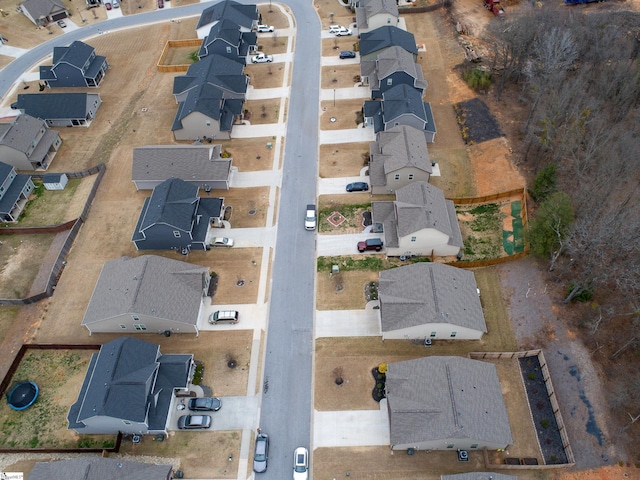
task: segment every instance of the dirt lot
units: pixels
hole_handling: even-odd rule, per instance
[[[319,158],[319,176],[322,178],[336,178],[360,175],[362,168],[368,165],[369,143],[358,142],[360,143],[349,143],[337,145],[324,144],[320,145]]]

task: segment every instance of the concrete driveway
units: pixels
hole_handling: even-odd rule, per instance
[[[369,238],[383,238],[382,234],[371,234],[369,226],[363,233],[357,234],[329,235],[318,235],[317,242],[317,256],[328,256],[351,255],[358,254],[357,248],[357,244],[359,241],[363,241]],[[378,253],[373,251],[372,251],[367,253]]]
[[[390,445],[389,420],[387,410],[386,398],[380,402],[380,410],[323,411],[314,410],[313,421],[314,425],[313,432],[314,436],[313,440],[314,448],[323,447],[375,446]]]
[[[369,309],[361,310],[317,310],[315,324],[315,337],[344,337],[375,336],[382,337],[379,319],[379,310]]]

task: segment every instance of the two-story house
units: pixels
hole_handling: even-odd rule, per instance
[[[202,59],[212,54],[217,54],[246,64],[246,56],[257,50],[257,33],[251,31],[247,32],[243,32],[238,25],[230,20],[223,19],[212,26],[208,34],[204,39],[198,52],[198,57]]]
[[[30,175],[17,174],[14,167],[3,162],[0,162],[0,221],[5,222],[16,222],[24,209],[29,198],[35,188]]]
[[[204,38],[215,24],[224,19],[229,20],[238,25],[241,32],[249,32],[254,30],[260,22],[260,15],[256,4],[244,5],[232,0],[224,0],[204,9],[196,26],[196,30],[198,38]]]
[[[53,47],[53,65],[40,66],[40,79],[47,87],[98,87],[103,79],[109,66],[105,56],[96,55],[94,47],[80,41],[74,41],[71,45],[64,47]]]
[[[393,26],[406,29],[400,17],[396,0],[358,0],[355,6],[356,22],[359,34],[371,31],[383,26]]]
[[[379,53],[387,48],[394,46],[401,47],[414,56],[414,60],[417,59],[418,52],[418,48],[413,34],[395,26],[383,26],[362,34],[358,43],[361,61],[374,61]]]
[[[382,98],[383,94],[392,88],[398,85],[405,84],[412,87],[418,91],[422,97],[427,87],[427,82],[424,78],[422,70],[419,64],[415,62],[414,56],[403,48],[398,46],[392,46],[381,51],[377,56],[375,60],[361,62],[361,80],[364,86],[368,84],[372,91],[371,98],[375,100]]]
[[[11,104],[11,108],[19,110],[23,113],[44,120],[47,126],[70,127],[89,127],[102,103],[100,95],[96,93],[41,93],[37,94],[19,94],[15,103]]]
[[[55,157],[62,143],[61,138],[58,131],[49,129],[44,121],[26,114],[20,114],[9,123],[0,123],[0,160],[20,170],[47,170]]]
[[[18,11],[24,15],[38,27],[45,26],[66,18],[70,16],[70,12],[61,1],[55,0],[26,0],[19,4]]]

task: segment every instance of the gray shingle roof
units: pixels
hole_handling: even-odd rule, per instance
[[[21,7],[28,11],[32,18],[37,19],[43,19],[55,13],[62,11],[66,11],[66,9],[62,3],[55,0],[26,0],[20,4]]]
[[[100,98],[99,94],[83,93],[39,93],[37,94],[19,94],[15,104],[18,109],[22,110],[27,114],[44,120],[49,119],[85,119],[88,111],[87,107],[92,97],[96,97]]]
[[[184,101],[180,103],[172,128],[172,131],[183,129],[182,119],[194,112],[198,112],[218,122],[220,131],[226,132],[231,130],[233,122],[234,116],[242,113],[242,108],[244,103],[244,99],[228,99],[224,98],[224,91],[219,88],[207,83],[198,86],[188,92],[187,97]]]
[[[113,458],[87,457],[81,457],[72,459],[47,462],[37,462],[26,480],[52,480],[56,479],[75,480],[127,480],[135,478],[137,480],[167,480],[170,476],[173,466],[171,465],[152,464]]]
[[[405,72],[415,79],[413,87],[423,90],[427,88],[427,83],[423,75],[420,65],[416,63],[412,54],[408,52],[403,48],[398,46],[393,46],[382,51],[377,55],[375,77],[374,82],[377,87],[379,79],[383,79],[396,72]]]
[[[375,15],[387,13],[398,18],[399,14],[398,8],[396,0],[361,0],[355,10],[357,26],[361,29],[368,28],[368,19]]]
[[[141,231],[157,223],[163,223],[174,227],[183,231],[190,231],[193,223],[198,201],[198,187],[177,178],[172,178],[163,182],[154,188],[140,229]]]
[[[0,132],[0,144],[8,146],[22,153],[26,153],[31,154],[30,150],[34,148],[33,143],[34,139],[38,137],[41,129],[46,128],[44,121],[27,114],[20,114],[10,124],[2,124],[3,128]]]
[[[219,87],[220,89],[239,94],[245,94],[247,89],[248,81],[248,77],[243,74],[244,64],[230,58],[215,54],[212,54],[191,65],[184,76],[178,76],[174,78],[173,94],[176,95],[206,83]]]
[[[415,55],[418,55],[418,49],[416,44],[414,35],[411,33],[394,26],[384,26],[369,32],[362,33],[359,44],[359,50],[362,57],[392,46],[398,46]]]
[[[389,364],[386,376],[387,401],[390,412],[390,439],[392,445],[458,438],[464,438],[507,445],[513,443],[508,417],[496,369],[492,364],[460,357],[429,356],[419,359]]]
[[[372,185],[386,185],[388,174],[406,167],[412,167],[432,174],[432,166],[425,138],[422,132],[410,126],[398,126],[385,131],[377,132],[376,142],[372,142],[370,150],[370,168],[369,172]]]
[[[124,314],[146,315],[158,318],[169,319],[191,325],[197,324],[204,287],[204,278],[209,272],[209,268],[153,255],[144,255],[136,258],[122,257],[105,263],[103,267],[81,325],[87,325]]]
[[[62,61],[63,61],[79,68],[82,68],[95,50],[93,47],[81,41],[75,41],[68,46],[54,47],[52,60],[54,65]]]
[[[473,272],[438,263],[417,263],[379,272],[379,291],[381,326],[383,332],[387,332],[430,323],[445,323],[481,331],[486,333],[487,329],[480,300],[477,294],[477,286]]]
[[[412,87],[405,84],[400,84],[390,89],[383,93],[383,114],[385,122],[390,122],[402,115],[409,114],[413,114],[418,118],[426,122],[427,118],[421,92]]]
[[[172,177],[179,178],[186,181],[205,181],[228,180],[233,159],[220,157],[221,145],[170,145],[148,146],[133,149],[132,181],[149,180],[158,180],[162,181]]]
[[[255,21],[259,18],[258,10],[256,5],[244,5],[232,0],[225,0],[203,10],[197,25],[196,29],[222,19],[228,19],[243,27],[250,29]]]

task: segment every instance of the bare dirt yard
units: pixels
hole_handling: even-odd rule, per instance
[[[348,143],[336,145],[328,144],[324,144],[320,145],[319,156],[319,174],[320,178],[336,178],[352,176],[358,176],[363,168],[368,166],[369,143],[357,142],[359,143]]]

